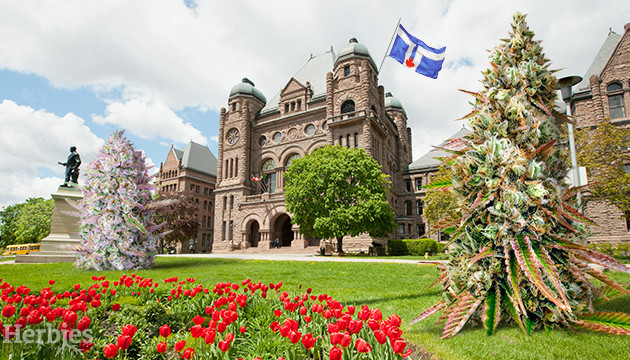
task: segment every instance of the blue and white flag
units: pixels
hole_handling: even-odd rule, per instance
[[[405,65],[410,68],[415,68],[416,72],[431,78],[436,79],[444,61],[446,46],[438,49],[429,46],[419,39],[408,33],[400,23],[397,30],[395,41],[388,56],[393,58],[400,63]]]

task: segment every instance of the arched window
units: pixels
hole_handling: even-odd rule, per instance
[[[263,192],[275,193],[276,186],[276,182],[275,161],[272,159],[268,159],[263,162],[261,170],[262,170],[263,174],[262,182]]]
[[[300,155],[296,154],[291,154],[293,155],[289,156],[286,162],[286,167],[288,168],[294,160],[300,158]]]
[[[621,118],[625,117],[625,113],[624,109],[623,98],[622,86],[618,83],[613,83],[607,86],[607,91],[612,94],[608,94],[608,99],[611,119]]]
[[[341,114],[353,112],[355,111],[355,105],[354,101],[350,100],[348,100],[344,102],[341,107]]]
[[[405,201],[404,205],[405,209],[405,215],[407,216],[411,216],[412,214],[412,205],[411,201]]]
[[[421,200],[417,200],[416,203],[416,214],[418,215],[422,215],[423,213],[423,202]]]

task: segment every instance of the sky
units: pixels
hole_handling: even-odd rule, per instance
[[[446,46],[444,67],[436,80],[418,75],[387,57],[379,74],[379,83],[403,102],[413,134],[413,158],[418,158],[462,127],[461,117],[470,112],[470,97],[457,89],[480,90],[481,72],[489,66],[488,51],[508,36],[512,15],[517,11],[527,14],[528,25],[535,33],[558,76],[583,75],[611,30],[623,35],[623,25],[630,22],[630,0],[551,0],[468,0],[360,1],[332,0],[305,1],[119,0],[85,1],[2,0],[0,10],[0,208],[34,197],[49,198],[63,181],[64,167],[56,163],[67,158],[70,146],[76,145],[86,167],[107,137],[116,130],[125,130],[128,138],[147,155],[147,162],[159,168],[172,145],[182,150],[190,140],[204,144],[216,155],[220,107],[226,107],[230,89],[244,77],[249,77],[269,100],[295,75],[311,56],[342,49],[353,36],[366,45],[378,66],[383,61],[398,20],[412,34],[435,48]]]

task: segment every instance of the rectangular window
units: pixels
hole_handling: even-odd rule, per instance
[[[203,227],[205,228],[206,226],[206,217],[204,216],[203,215],[202,226]]]
[[[207,197],[208,193],[208,188],[204,188],[204,195],[206,195]]]
[[[357,148],[359,143],[359,137],[358,133],[355,133],[354,136],[354,147]]]
[[[285,106],[285,113],[288,113],[289,111],[289,103],[286,103]]]
[[[295,106],[296,106],[295,102],[291,102],[291,111],[295,111]]]
[[[411,192],[412,190],[412,184],[410,179],[405,179],[405,192]]]
[[[195,185],[191,184],[190,187],[190,191],[194,191]]]
[[[346,137],[346,145],[349,149],[350,145],[350,135],[349,133]]]
[[[225,178],[228,178],[229,162],[230,161],[226,159],[225,162],[225,169],[224,174],[225,172]]]
[[[418,233],[418,237],[420,237],[424,236],[426,232],[425,228],[425,224],[419,224],[418,226],[417,224]]]
[[[404,234],[405,230],[405,228],[404,224],[399,224],[398,230],[399,234]]]
[[[417,215],[422,215],[423,213],[423,202],[421,200],[417,200],[416,203],[417,212],[416,210]]]
[[[271,173],[273,174],[269,174],[269,192],[271,193],[275,193],[276,187],[276,173]]]
[[[297,100],[297,110],[301,110],[301,100]]]
[[[198,194],[199,194],[200,188],[200,186],[196,186],[195,188],[195,192]]]
[[[608,96],[610,111],[610,115],[611,119],[621,118],[625,117],[623,103],[623,95],[618,95]]]
[[[226,239],[226,221],[223,221],[222,224],[222,240],[225,241]]]
[[[411,234],[412,232],[412,225],[410,224],[408,224],[408,234]]]
[[[421,191],[422,189],[422,178],[420,177],[415,179],[416,191]]]
[[[339,146],[343,146],[343,136],[340,136],[339,139]]]
[[[345,66],[344,69],[344,74],[345,76],[349,76],[350,74],[350,68],[349,66]]]
[[[229,227],[229,240],[232,240],[233,238],[234,230],[233,232],[234,226],[234,221],[232,220],[230,220]]]
[[[237,159],[236,157],[235,162],[234,177],[238,177],[238,157]]]
[[[236,111],[236,102],[235,102],[233,103],[232,104],[232,111]]]
[[[207,201],[204,201],[203,206],[203,210],[207,210]]]

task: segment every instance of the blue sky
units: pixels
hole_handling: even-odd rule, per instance
[[[630,2],[619,0],[596,2],[584,0],[532,1],[467,0],[394,2],[330,0],[312,2],[276,1],[128,0],[89,1],[71,0],[61,2],[6,0],[0,3],[0,184],[0,208],[36,196],[48,197],[62,181],[63,168],[55,163],[66,159],[70,145],[77,145],[84,162],[89,162],[108,135],[117,129],[126,129],[127,136],[157,166],[164,160],[171,145],[182,149],[190,139],[206,145],[216,154],[219,112],[226,105],[230,89],[244,77],[250,78],[268,99],[272,98],[306,62],[310,55],[343,48],[352,36],[366,45],[376,63],[380,64],[399,17],[407,30],[433,47],[447,46],[444,67],[437,80],[421,77],[386,58],[378,81],[403,102],[413,133],[413,151],[415,159],[463,126],[454,120],[469,112],[468,97],[456,89],[478,90],[481,71],[488,66],[487,51],[507,35],[512,15],[516,10],[528,14],[528,21],[555,67],[564,69],[558,75],[583,75],[611,28],[618,33],[623,33],[623,24],[630,22]]]

